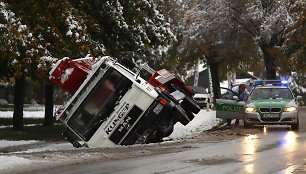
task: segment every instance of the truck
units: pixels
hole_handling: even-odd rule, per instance
[[[200,110],[199,106],[195,102],[192,97],[194,95],[193,91],[184,84],[178,77],[166,70],[155,71],[147,65],[139,65],[128,59],[124,59],[120,62],[116,59],[109,56],[98,57],[96,58],[88,55],[84,58],[78,59],[71,59],[66,57],[57,61],[49,73],[51,81],[67,92],[71,94],[71,98],[67,102],[56,109],[55,114],[56,120],[60,121],[64,124],[66,129],[62,134],[74,147],[109,147],[121,145],[144,144],[158,142],[172,133],[175,125],[178,122],[184,125],[188,124]],[[140,75],[142,68],[153,75],[147,80],[143,79]]]

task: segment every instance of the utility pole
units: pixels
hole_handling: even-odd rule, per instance
[[[211,106],[212,100],[214,96],[213,95],[213,87],[211,74],[210,70],[210,66],[208,65],[207,64],[207,69],[209,78],[209,82],[208,95],[208,100],[209,98],[207,105],[207,110],[208,112]]]
[[[199,62],[198,60],[195,66],[194,79],[194,86],[198,86],[199,76]]]

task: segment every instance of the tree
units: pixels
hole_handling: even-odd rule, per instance
[[[2,42],[6,44],[0,48],[1,54],[4,58],[3,60],[7,62],[11,68],[12,75],[15,79],[14,100],[13,129],[16,130],[23,130],[23,113],[24,95],[25,79],[27,71],[32,61],[31,61],[28,50],[30,50],[33,48],[34,42],[28,29],[13,12],[9,8],[11,7],[7,4],[0,2],[0,10],[3,12],[0,14],[1,28]]]
[[[215,1],[210,0],[202,1],[193,0],[188,2],[184,5],[185,9],[184,18],[181,19],[181,25],[180,30],[182,38],[182,42],[177,48],[180,62],[189,62],[185,68],[187,69],[194,65],[199,59],[209,64],[212,76],[214,97],[219,99],[220,95],[220,89],[219,81],[220,77],[219,73],[220,69],[226,69],[227,65],[236,65],[231,67],[237,67],[237,64],[246,65],[250,65],[250,59],[257,56],[256,54],[250,55],[255,52],[250,44],[245,44],[242,48],[239,41],[243,40],[244,32],[234,27],[228,17],[229,10],[226,5],[226,1],[219,0]],[[246,47],[250,52],[245,53]],[[252,39],[249,36],[245,38]],[[244,43],[248,43],[246,40]]]
[[[230,9],[231,9],[230,18],[234,20],[239,26],[250,34],[260,49],[262,54],[265,65],[267,79],[276,79],[277,67],[276,63],[278,59],[279,51],[279,47],[283,46],[284,42],[288,39],[288,34],[296,28],[303,26],[297,24],[301,11],[305,8],[305,2],[301,0],[294,1],[286,0],[275,1],[273,0],[251,0],[247,1],[230,1],[227,3]]]
[[[65,0],[60,2],[30,0],[21,2],[13,0],[0,3],[1,11],[5,11],[0,16],[0,32],[4,36],[0,43],[1,59],[11,65],[16,81],[16,97],[14,120],[19,117],[17,129],[22,131],[22,110],[24,95],[17,92],[24,92],[23,88],[24,78],[29,77],[33,80],[42,81],[46,84],[46,94],[52,93],[52,88],[49,88],[47,77],[52,63],[58,58],[68,56],[72,58],[77,58],[84,57],[87,53],[100,56],[107,55],[116,57],[120,59],[127,56],[145,61],[155,61],[149,55],[158,50],[161,46],[170,44],[172,37],[169,25],[152,1],[105,1],[91,0],[86,2],[82,1],[78,2]],[[52,95],[47,95],[46,111],[46,115],[52,110],[47,106],[52,105]],[[50,116],[46,116],[45,122],[45,126],[50,124]]]
[[[117,0],[119,1],[93,0],[89,0],[91,1],[72,3],[76,9],[82,9],[86,14],[84,12],[84,22],[86,25],[88,33],[91,35],[94,42],[102,44],[104,49],[104,54],[106,54],[120,59],[126,57],[128,57],[147,62],[153,62],[158,64],[158,60],[154,59],[157,57],[152,57],[160,48],[171,44],[173,37],[170,26],[163,14],[159,12],[155,4],[152,0],[144,1],[140,0],[132,1]]]
[[[282,63],[282,69],[285,69],[286,72],[292,72],[293,77],[296,84],[293,87],[295,92],[305,95],[305,91],[302,90],[301,86],[304,87],[306,86],[305,80],[306,78],[306,26],[306,8],[304,8],[304,10],[301,14],[299,19],[296,25],[299,26],[305,26],[303,27],[299,27],[288,34],[289,38],[291,38],[285,41],[284,45],[281,49],[283,54],[282,53],[281,58],[287,58],[287,60]]]
[[[77,25],[78,21],[73,21],[74,17],[71,13],[73,13],[73,10],[66,1],[61,2],[61,3],[45,1],[35,1],[31,2],[27,2],[15,4],[13,8],[17,13],[17,14],[31,30],[37,41],[37,47],[42,48],[42,52],[33,53],[33,55],[40,57],[34,62],[33,60],[31,74],[32,80],[41,81],[45,84],[45,113],[44,126],[52,126],[54,122],[53,111],[54,100],[53,97],[53,86],[48,78],[48,73],[51,68],[51,66],[57,59],[53,57],[62,57],[66,55],[73,56],[78,56],[85,55],[88,50],[88,43],[86,39],[81,39],[85,34],[76,29],[74,32],[78,32],[78,37],[70,37],[69,33],[74,28],[69,28],[72,21]],[[78,27],[82,29],[82,25]]]

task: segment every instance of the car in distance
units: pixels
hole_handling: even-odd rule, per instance
[[[202,109],[208,106],[207,105],[207,104],[209,100],[209,95],[204,87],[198,86],[187,86],[189,87],[194,91],[195,95],[194,94],[193,98],[200,107]]]
[[[245,111],[243,119],[244,119],[244,126],[247,127],[260,124],[265,125],[269,124],[287,125],[291,125],[292,130],[299,130],[299,108],[298,101],[303,97],[299,96],[295,97],[290,88],[285,84],[286,82],[281,83],[277,82],[271,82],[259,81],[253,88],[250,93],[249,101],[244,110]]]

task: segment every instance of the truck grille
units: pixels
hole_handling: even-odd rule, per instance
[[[130,111],[122,120],[119,124],[116,129],[109,138],[112,141],[116,144],[118,144],[129,130],[131,129],[134,124],[139,118],[141,115],[143,111],[139,107],[135,106],[130,110]]]
[[[265,113],[272,113],[270,112],[274,113],[278,113],[281,112],[281,108],[260,108],[260,110],[259,108],[260,112]]]

